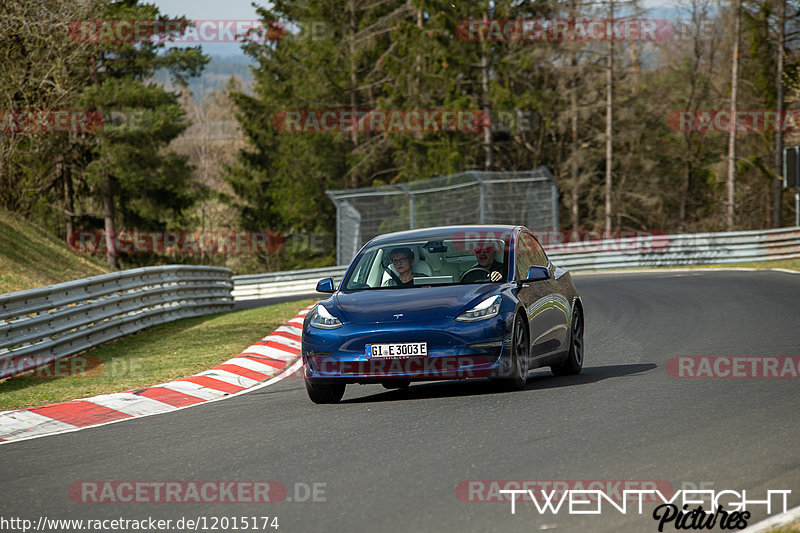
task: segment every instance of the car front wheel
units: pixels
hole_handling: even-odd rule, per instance
[[[321,404],[338,403],[342,398],[344,394],[346,386],[345,384],[315,384],[306,379],[305,380],[305,384],[308,395],[312,402],[316,404]]]
[[[391,390],[396,389],[404,390],[408,390],[410,386],[410,380],[396,379],[398,380],[385,380],[381,382],[382,386],[387,389]]]
[[[528,335],[522,319],[519,315],[516,315],[513,324],[511,340],[512,341],[510,359],[510,367],[508,376],[497,381],[506,387],[513,390],[520,390],[524,388],[527,382],[529,370],[529,350]]]

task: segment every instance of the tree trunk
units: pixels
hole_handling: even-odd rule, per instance
[[[106,247],[106,260],[109,266],[115,269],[118,268],[117,251],[114,246],[114,206],[113,189],[110,176],[106,168],[103,172],[103,184],[104,223]],[[94,85],[99,86],[100,84],[99,77],[95,66],[97,62],[96,54],[92,54],[90,61],[90,76]],[[103,108],[98,105],[98,111],[102,116]]]
[[[66,242],[69,243],[71,235],[74,231],[73,218],[74,214],[73,199],[74,195],[71,174],[72,167],[71,164],[66,162],[62,158],[62,174],[64,186],[64,214],[65,224]]]
[[[415,74],[414,81],[411,92],[415,99],[416,105],[422,104],[422,101],[420,97],[420,90],[422,79],[422,56],[418,53],[415,58]],[[416,9],[416,25],[419,31],[419,36],[423,35],[423,11],[420,9]],[[414,131],[413,136],[417,141],[421,141],[423,138],[423,131]]]
[[[356,118],[359,104],[357,90],[358,92],[358,82],[356,68],[356,50],[355,46],[356,34],[358,29],[356,20],[355,9],[355,0],[349,0],[348,7],[350,19],[349,52],[350,101],[350,106],[354,117]],[[351,130],[351,140],[354,150],[359,146],[358,128],[354,127]],[[357,173],[351,171],[350,178],[350,188],[355,188],[359,187],[360,183]]]
[[[573,46],[570,51],[570,62],[572,69],[570,80],[570,109],[571,131],[571,151],[572,163],[571,167],[572,175],[572,188],[570,212],[571,216],[571,226],[574,231],[578,231],[580,222],[579,213],[579,175],[578,152],[578,116],[577,95],[578,81],[577,68],[578,62],[576,49]],[[570,17],[573,19],[577,18],[577,8],[576,4],[577,0],[571,1],[571,8]]]
[[[578,118],[577,95],[578,82],[577,81],[577,59],[575,51],[573,49],[571,61],[572,70],[570,98],[572,150],[572,188],[571,209],[572,229],[578,232],[580,223],[579,214],[579,176],[578,153]]]
[[[741,0],[736,0],[734,16],[735,16],[733,53],[732,62],[731,92],[730,105],[730,127],[728,147],[728,170],[727,193],[727,227],[728,231],[734,231],[735,195],[735,175],[736,153],[736,131],[734,125],[734,119],[737,108],[738,74],[739,54],[739,45],[741,29]]]
[[[489,104],[490,100],[489,93],[489,62],[486,49],[488,45],[486,39],[481,39],[481,61],[480,65],[481,71],[481,85],[482,107],[485,127],[483,133],[484,136],[483,143],[485,155],[484,169],[488,171],[493,168],[493,157],[492,134],[488,119],[490,115],[490,109]],[[483,17],[485,22],[488,26],[488,13],[484,10]]]
[[[702,95],[698,96],[698,82],[700,66],[702,62],[703,45],[698,31],[705,19],[705,14],[702,18],[698,12],[698,0],[692,0],[692,21],[698,30],[693,39],[693,61],[689,79],[690,88],[687,109],[695,110],[702,99]],[[683,172],[683,180],[679,202],[679,230],[686,231],[687,206],[692,177],[694,170],[694,163],[692,150],[693,146],[693,135],[691,131],[683,132],[683,137],[685,148],[685,164]]]
[[[106,247],[107,247],[106,258],[108,265],[114,269],[118,268],[117,254],[114,245],[114,208],[111,178],[106,171],[103,184],[104,220]]]
[[[611,216],[612,210],[612,185],[613,181],[612,174],[613,157],[612,138],[613,109],[613,28],[608,36],[609,42],[607,61],[607,90],[606,113],[606,162],[605,185],[605,231],[610,232],[612,228]],[[609,17],[613,25],[614,13],[614,0],[609,0]]]
[[[775,139],[775,179],[773,186],[772,227],[776,228],[781,227],[782,196],[783,186],[782,180],[783,176],[783,159],[782,155],[783,149],[783,134],[780,127],[776,128]],[[783,72],[785,29],[785,0],[780,0],[778,28],[779,33],[777,46],[778,46],[777,68],[776,79],[776,108],[779,118],[782,114],[783,108]]]

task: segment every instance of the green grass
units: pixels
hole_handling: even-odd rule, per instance
[[[766,269],[773,268],[796,270],[800,271],[800,259],[785,259],[787,260],[767,261],[758,261],[754,262],[738,263],[727,265],[713,265],[713,267],[742,267]]]
[[[53,237],[43,230],[23,220],[17,215],[0,209],[0,294],[39,287],[106,273],[111,271],[94,258],[74,253],[61,241]]]
[[[300,310],[316,302],[315,298],[244,310],[185,319],[150,327],[137,333],[109,342],[59,363],[60,369],[40,369],[33,375],[15,377],[0,381],[0,411],[37,406],[109,393],[120,392],[178,379],[207,370],[237,355],[250,345],[266,336],[295,315]],[[63,377],[53,377],[54,373]]]

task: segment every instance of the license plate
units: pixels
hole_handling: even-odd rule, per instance
[[[398,343],[378,344],[366,345],[366,358],[403,358],[421,356],[427,356],[427,343],[423,342],[419,343]]]

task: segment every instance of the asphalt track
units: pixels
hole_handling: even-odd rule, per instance
[[[341,405],[311,405],[300,380],[295,378],[231,399],[173,413],[0,446],[0,517],[83,519],[278,516],[281,532],[333,531],[657,531],[650,504],[642,515],[604,507],[602,515],[540,514],[532,504],[521,502],[512,516],[510,504],[462,501],[455,490],[463,480],[666,480],[676,489],[700,486],[717,490],[742,490],[763,498],[767,490],[790,489],[789,507],[800,505],[800,379],[677,379],[666,374],[666,360],[679,355],[800,356],[800,275],[776,272],[719,272],[699,271],[575,276],[586,306],[586,362],[581,376],[556,378],[543,369],[533,373],[525,391],[500,393],[485,381],[415,384],[407,395],[375,386],[350,386]],[[177,481],[239,480],[278,481],[287,487],[289,501],[270,504],[225,504],[75,503],[68,494],[71,483],[90,480]],[[301,497],[312,483],[324,483],[324,501],[295,501],[297,483]],[[766,516],[762,506],[756,506],[749,525]]]

